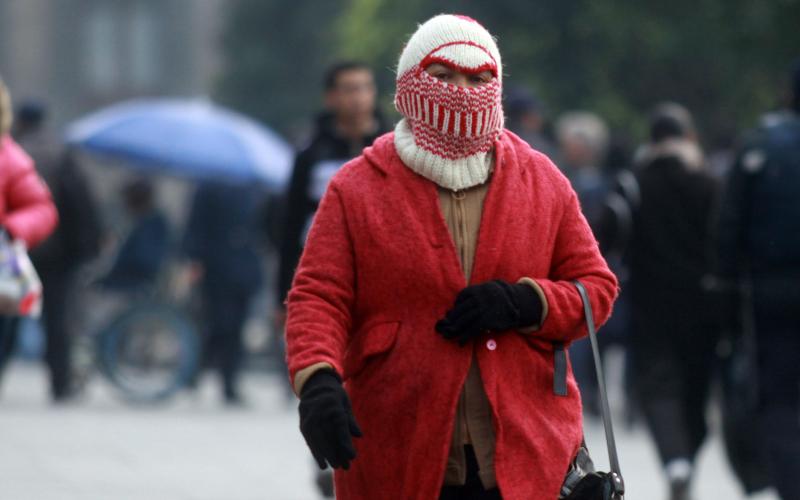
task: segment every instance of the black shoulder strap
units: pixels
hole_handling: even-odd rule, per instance
[[[576,280],[572,282],[576,287],[582,299],[587,326],[592,348],[600,394],[601,409],[601,413],[604,425],[611,472],[618,476],[614,479],[620,484],[615,484],[615,487],[619,487],[624,493],[624,485],[622,478],[612,424],[604,376],[592,308],[587,292],[583,284]]]

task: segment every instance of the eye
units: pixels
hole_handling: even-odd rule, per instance
[[[448,77],[450,76],[448,72],[438,72],[433,76],[438,79],[444,81],[445,81],[450,78]]]
[[[470,75],[469,83],[474,86],[478,86],[483,85],[489,83],[493,79],[493,75],[488,72],[484,72],[476,74]]]

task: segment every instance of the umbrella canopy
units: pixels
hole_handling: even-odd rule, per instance
[[[236,183],[259,182],[278,190],[285,186],[290,172],[293,150],[283,139],[269,129],[242,115],[204,101],[173,99],[150,99],[128,101],[105,108],[76,121],[68,126],[66,134],[67,143],[89,152],[109,156],[145,172],[168,173],[199,180],[213,180]]]

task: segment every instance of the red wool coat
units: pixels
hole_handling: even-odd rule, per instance
[[[442,485],[459,395],[475,352],[492,411],[496,437],[495,468],[500,491],[505,500],[554,500],[583,434],[579,392],[570,370],[567,397],[553,393],[553,341],[571,341],[586,334],[580,297],[570,280],[581,279],[589,293],[598,323],[608,318],[617,292],[617,282],[604,261],[568,181],[549,160],[507,130],[496,143],[496,166],[485,202],[471,283],[500,279],[515,282],[522,277],[531,277],[543,288],[550,310],[540,330],[530,335],[513,331],[488,334],[464,347],[442,338],[433,328],[467,284],[439,206],[437,186],[404,166],[396,153],[392,133],[382,136],[360,156],[343,167],[332,180],[314,220],[288,299],[287,356],[292,380],[297,371],[318,362],[328,362],[342,375],[364,437],[355,440],[357,455],[349,471],[336,471],[337,499],[437,499]]]
[[[15,239],[22,239],[29,249],[42,241],[53,232],[57,224],[58,218],[57,212],[48,189],[36,173],[32,159],[7,135],[0,138],[0,226],[4,227]]]

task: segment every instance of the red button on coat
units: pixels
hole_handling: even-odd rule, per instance
[[[497,344],[495,340],[493,339],[491,339],[487,341],[486,346],[490,351],[494,351],[497,347]]]

